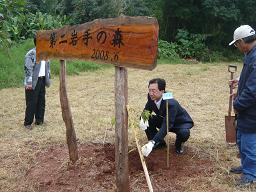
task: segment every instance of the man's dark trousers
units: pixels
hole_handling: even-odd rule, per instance
[[[45,107],[45,77],[39,77],[37,83],[37,84],[34,90],[25,90],[26,104],[26,108],[24,125],[30,125],[33,123],[34,117],[35,115],[36,123],[43,123],[44,119]]]
[[[157,126],[160,130],[159,130],[160,134],[166,135],[166,129],[163,130],[163,127],[161,130],[160,127],[161,128],[162,123],[165,118],[161,117],[154,116],[149,119],[149,127],[145,130],[148,140],[152,140],[154,137],[158,132],[157,128]],[[189,138],[190,134],[190,129],[182,128],[175,128],[173,129],[169,129],[169,132],[172,132],[176,134],[176,143],[186,142]]]

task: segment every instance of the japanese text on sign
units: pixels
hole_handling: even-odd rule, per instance
[[[156,63],[158,32],[158,25],[156,19],[147,17],[118,17],[120,18],[106,19],[102,19],[80,25],[68,26],[60,29],[43,31],[38,32],[37,37],[37,59],[44,59],[55,58],[64,59],[75,59],[92,60],[107,63],[112,63],[119,66],[125,66],[146,69],[154,69]]]

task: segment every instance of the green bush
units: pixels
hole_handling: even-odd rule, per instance
[[[14,1],[6,0],[0,0],[0,13],[4,15],[4,20],[0,20],[0,48],[10,47],[12,43],[19,42],[22,40],[33,37],[33,36],[37,30],[44,30],[58,28],[62,26],[67,23],[67,19],[65,15],[59,16],[61,15],[53,16],[49,14],[39,12],[33,13],[28,9],[26,0],[18,0]]]
[[[37,12],[36,14],[30,13],[25,14],[12,17],[5,21],[4,22],[4,28],[7,32],[8,33],[11,40],[17,42],[20,40],[22,40],[33,37],[34,34],[39,30],[44,30],[58,28],[62,26],[66,23],[66,19],[67,20],[65,16],[62,17],[58,16],[54,17],[45,13]]]
[[[183,61],[182,58],[185,59],[195,59],[200,61],[209,62],[214,62],[224,60],[224,58],[222,52],[218,51],[212,51],[207,48],[204,43],[205,39],[204,35],[190,34],[184,30],[179,30],[178,34],[177,35],[177,42],[174,42],[170,43],[166,41],[162,40],[159,40],[158,45],[158,58],[166,62],[166,60],[172,63],[174,62],[178,62]]]
[[[209,60],[208,55],[209,57],[209,50],[205,44],[205,42],[206,36],[202,34],[191,34],[186,30],[178,29],[178,32],[176,36],[177,47],[177,51],[180,56],[181,57],[187,59],[191,59],[191,58],[203,61],[207,61]]]
[[[170,60],[179,58],[179,56],[176,51],[177,49],[177,44],[173,43],[169,43],[169,42],[163,40],[159,40],[158,45],[158,58],[163,59],[170,59]]]

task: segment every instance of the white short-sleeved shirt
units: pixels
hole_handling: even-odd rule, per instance
[[[45,66],[46,62],[43,60],[39,63],[41,63],[40,72],[39,70],[39,75],[37,76],[41,77],[44,77],[45,75]]]

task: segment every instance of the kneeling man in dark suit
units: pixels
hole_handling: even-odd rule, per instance
[[[164,139],[167,133],[166,122],[166,102],[168,102],[168,109],[169,131],[176,134],[176,138],[175,145],[176,153],[181,154],[183,153],[183,145],[188,139],[190,135],[190,128],[192,128],[194,124],[192,119],[185,109],[179,104],[177,100],[173,99],[163,100],[163,95],[165,92],[166,83],[164,79],[156,78],[149,81],[148,90],[149,91],[148,96],[148,100],[145,106],[144,111],[149,111],[151,114],[148,120],[141,118],[139,125],[141,129],[145,131],[149,142],[142,147],[142,152],[144,156],[148,156],[153,149],[161,148],[166,146]]]

